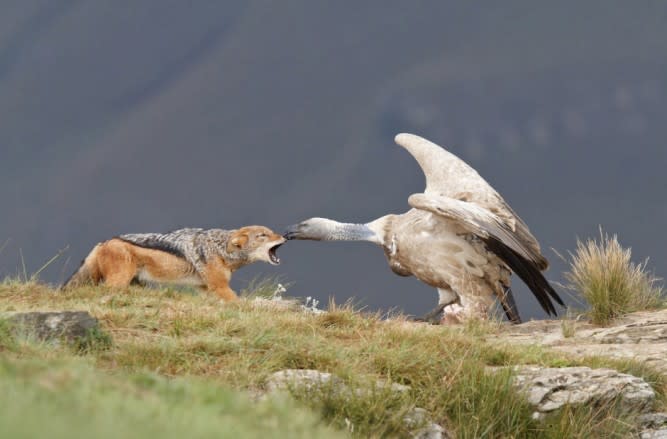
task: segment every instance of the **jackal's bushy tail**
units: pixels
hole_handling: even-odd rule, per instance
[[[60,290],[66,290],[96,283],[99,278],[99,274],[95,262],[95,254],[97,249],[97,245],[86,258],[82,262],[78,269],[68,278],[60,288]]]

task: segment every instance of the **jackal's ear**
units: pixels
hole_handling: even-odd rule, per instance
[[[227,245],[227,251],[230,252],[241,249],[247,244],[249,238],[247,233],[241,232],[237,232],[233,234]]]

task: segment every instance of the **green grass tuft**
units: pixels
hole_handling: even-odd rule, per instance
[[[17,348],[17,344],[16,340],[12,331],[12,326],[10,322],[4,318],[0,318],[0,352],[7,350],[15,351]]]
[[[538,428],[539,433],[535,436],[541,439],[551,439],[574,438],[579,439],[598,438],[623,439],[635,437],[635,415],[623,413],[615,403],[598,406],[575,407],[567,406],[562,410],[548,416]]]
[[[569,271],[565,273],[570,288],[578,292],[590,306],[589,314],[592,322],[599,325],[606,325],[616,318],[630,312],[659,308],[665,305],[663,289],[659,284],[659,280],[647,271],[646,263],[635,264],[631,260],[631,249],[621,247],[616,235],[610,236],[600,230],[600,240],[577,241],[577,248],[575,254],[570,254]]]
[[[413,407],[410,395],[404,392],[396,392],[391,390],[390,386],[379,386],[361,378],[357,377],[340,383],[329,383],[311,388],[303,386],[290,389],[290,393],[298,400],[311,407],[321,414],[327,422],[341,430],[346,430],[354,436],[359,437],[407,437],[410,433],[403,419]],[[409,426],[414,428],[419,426]]]
[[[98,328],[90,328],[87,332],[85,336],[75,339],[73,343],[73,348],[78,352],[82,354],[91,353],[91,352],[107,350],[111,348],[113,344],[111,336]]]

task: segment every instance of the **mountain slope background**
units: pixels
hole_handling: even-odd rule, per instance
[[[0,255],[0,275],[21,271],[21,252],[31,273],[68,244],[66,254],[42,273],[42,278],[55,284],[68,275],[96,242],[120,233],[168,230],[185,226],[232,228],[255,222],[277,229],[314,215],[359,222],[407,209],[407,196],[423,189],[423,175],[411,157],[392,143],[396,132],[414,132],[439,143],[470,163],[500,192],[529,225],[553,263],[547,277],[560,282],[563,266],[550,248],[563,253],[574,247],[576,237],[595,236],[599,224],[633,248],[637,260],[649,256],[657,274],[666,272],[662,228],[667,222],[667,125],[667,6],[660,2],[561,2],[544,6],[523,0],[483,6],[462,2],[365,2],[359,5],[317,4],[300,0],[269,4],[257,1],[184,3],[175,1],[111,2],[12,0],[0,5],[0,195],[5,207],[0,218],[0,243],[10,239]],[[436,304],[436,292],[414,279],[397,278],[387,267],[381,250],[368,244],[294,242],[281,249],[282,266],[255,265],[234,275],[236,289],[258,274],[283,276],[294,283],[289,294],[344,300],[353,296],[373,310],[396,308],[420,314]],[[523,317],[542,316],[536,302],[517,278],[514,287]]]

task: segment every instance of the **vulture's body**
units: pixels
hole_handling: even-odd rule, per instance
[[[516,272],[528,286],[548,314],[557,314],[551,299],[562,305],[562,301],[540,272],[548,267],[548,262],[541,254],[539,245],[525,224],[490,185],[473,169],[457,157],[425,139],[411,134],[398,134],[396,142],[410,152],[420,165],[426,177],[425,193],[410,196],[408,202],[412,209],[403,214],[384,216],[366,224],[347,224],[321,218],[313,218],[288,228],[286,238],[294,239],[370,241],[383,247],[391,269],[397,274],[404,276],[413,275],[423,282],[439,290],[439,304],[429,317],[434,318],[444,309],[444,318],[459,321],[471,316],[485,317],[495,298],[499,299],[509,319],[516,323],[521,322],[510,289],[510,274]]]

